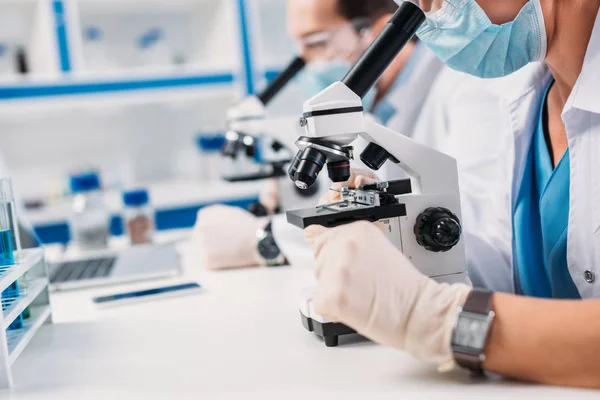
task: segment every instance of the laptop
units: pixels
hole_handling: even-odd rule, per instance
[[[121,251],[109,250],[96,251],[73,257],[69,257],[49,265],[50,285],[53,290],[69,290],[155,279],[174,277],[181,273],[179,256],[173,244],[167,245],[154,245],[134,246]]]

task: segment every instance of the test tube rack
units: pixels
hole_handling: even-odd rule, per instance
[[[0,389],[5,389],[13,386],[12,366],[25,348],[42,326],[52,322],[49,295],[49,275],[42,248],[37,248],[20,251],[15,257],[15,264],[8,266],[0,266],[0,294],[12,286],[17,281],[19,285],[19,295],[8,302],[4,300],[2,309],[0,313],[0,378]],[[29,313],[28,317],[24,319],[21,327],[17,329],[9,329],[13,323],[22,316],[24,312]]]

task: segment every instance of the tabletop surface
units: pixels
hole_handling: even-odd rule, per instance
[[[0,398],[18,399],[149,398],[228,398],[235,399],[253,397],[287,399],[395,398],[408,399],[454,398],[458,399],[483,397],[520,399],[543,398],[599,398],[599,392],[548,387],[497,380],[472,379],[464,370],[440,375],[433,366],[414,360],[408,355],[356,337],[341,338],[339,348],[326,348],[321,340],[301,327],[298,307],[299,292],[313,281],[312,271],[308,267],[258,268],[212,272],[206,271],[194,260],[186,259],[186,273],[180,277],[166,281],[157,281],[53,294],[54,324],[45,326],[15,363],[15,389],[0,392]],[[204,287],[203,292],[187,296],[98,309],[91,301],[91,297],[191,280],[199,282]]]

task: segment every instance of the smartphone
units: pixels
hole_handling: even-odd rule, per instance
[[[159,298],[165,298],[197,293],[202,287],[196,283],[186,283],[177,285],[150,289],[132,292],[123,293],[106,296],[97,297],[93,298],[93,302],[99,305],[109,305],[127,302],[133,302],[158,299]]]

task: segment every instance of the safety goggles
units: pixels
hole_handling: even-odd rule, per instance
[[[358,57],[364,48],[361,45],[366,32],[370,26],[370,20],[363,18],[344,23],[327,30],[310,34],[299,40],[297,44],[304,59],[310,62],[317,61],[328,61],[338,58],[353,59],[359,52]]]

